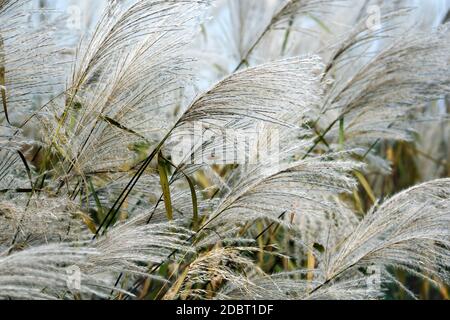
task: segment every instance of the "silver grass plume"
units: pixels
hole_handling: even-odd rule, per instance
[[[75,64],[72,79],[64,98],[49,106],[53,112],[60,115],[55,129],[53,119],[45,120],[44,124],[49,132],[50,141],[64,157],[76,174],[109,170],[114,172],[119,170],[133,154],[130,149],[136,143],[150,144],[160,138],[165,128],[153,120],[156,114],[163,115],[176,107],[175,97],[179,95],[184,82],[191,78],[187,68],[192,58],[184,56],[182,50],[190,40],[190,30],[196,26],[207,1],[149,1],[139,1],[119,14],[117,18],[111,19],[106,11],[87,47],[83,47]],[[61,145],[55,143],[62,140]],[[135,21],[139,21],[138,27]],[[70,124],[76,121],[76,125]]]
[[[402,192],[381,204],[375,205],[354,231],[350,237],[343,242],[342,246],[331,255],[324,269],[326,279],[333,279],[354,268],[360,266],[380,265],[386,267],[390,266],[406,270],[414,274],[430,279],[433,283],[438,280],[448,283],[450,279],[447,268],[449,264],[449,246],[450,234],[448,226],[450,225],[450,204],[449,200],[450,184],[449,178],[425,183]]]
[[[349,144],[358,145],[366,144],[370,146],[376,139],[410,139],[409,122],[421,120],[420,115],[416,117],[418,108],[422,108],[426,103],[442,97],[442,93],[448,91],[448,85],[449,37],[448,26],[444,26],[431,33],[404,34],[399,40],[393,41],[353,72],[346,71],[334,81],[333,87],[327,94],[326,103],[321,112],[329,114],[332,119],[344,119],[345,123],[344,129],[346,140]],[[337,141],[338,129],[335,125],[328,135],[329,139]],[[360,47],[366,40],[365,36],[356,41]],[[339,63],[338,61],[329,62],[329,67]],[[384,35],[380,32],[380,36],[389,36],[389,32]],[[350,61],[354,61],[358,59],[349,57]],[[339,55],[346,56],[340,51]],[[345,60],[345,65],[350,62]],[[431,80],[429,74],[433,75]]]
[[[413,297],[413,293],[388,272],[399,268],[439,286],[449,282],[449,179],[436,180],[411,188],[373,206],[367,213],[354,209],[352,195],[357,194],[358,184],[352,173],[374,162],[388,171],[387,164],[369,147],[377,139],[407,140],[406,128],[412,110],[445,95],[448,90],[448,25],[427,34],[403,35],[395,24],[408,16],[409,10],[385,15],[386,28],[376,33],[367,32],[362,21],[352,33],[332,45],[306,46],[304,51],[317,47],[324,60],[313,54],[299,56],[294,47],[280,49],[280,40],[293,41],[289,34],[300,31],[304,17],[315,18],[318,25],[327,4],[341,5],[345,1],[276,1],[280,6],[240,46],[238,64],[227,65],[231,73],[220,71],[213,80],[222,79],[203,91],[193,85],[191,51],[186,50],[202,23],[208,0],[139,0],[112,15],[109,7],[89,39],[79,46],[66,88],[58,88],[60,70],[50,39],[22,34],[11,26],[24,17],[19,11],[27,1],[0,1],[0,16],[8,18],[6,34],[12,35],[0,43],[0,63],[7,75],[0,88],[16,120],[21,108],[28,113],[24,123],[4,120],[1,127],[0,198],[0,299],[107,299],[144,298],[149,282],[162,284],[158,298],[171,299],[374,299],[384,297],[384,287],[368,283],[375,267],[383,285],[392,282]],[[238,130],[262,132],[255,142],[262,147],[279,138],[279,152],[261,157],[247,149],[241,153],[252,162],[235,166],[188,162],[197,151],[233,150],[236,139],[244,139]],[[174,164],[170,154],[183,136],[194,136],[196,143],[206,130],[209,138],[192,147],[185,158]],[[285,271],[263,270],[259,263],[265,255],[281,260]],[[80,279],[76,291],[67,284],[67,267],[79,269]],[[283,239],[272,244],[274,234],[281,230]],[[202,123],[202,133],[194,131],[197,123]],[[173,214],[168,216],[168,192]]]
[[[268,278],[260,277],[251,280],[259,289],[260,295],[254,294],[262,299],[281,299],[285,298],[302,299],[376,299],[383,296],[383,284],[392,282],[399,286],[409,295],[415,298],[413,293],[390,274],[387,268],[401,269],[417,276],[425,278],[438,287],[441,283],[449,283],[448,267],[450,258],[448,249],[450,236],[449,228],[450,220],[449,199],[450,179],[432,181],[413,187],[398,194],[380,204],[375,205],[363,219],[341,243],[328,247],[324,254],[324,258],[313,271],[314,277],[309,281],[301,277],[311,271],[301,270],[295,272],[275,274]],[[370,287],[370,269],[379,271],[378,287]],[[231,297],[242,297],[242,293],[231,286],[228,290]],[[367,273],[362,273],[362,267]]]
[[[12,253],[2,252],[0,256],[0,297],[3,299],[30,299],[34,300],[65,299],[74,298],[74,293],[69,291],[67,281],[68,277],[67,268],[74,266],[85,267],[87,264],[87,257],[97,254],[94,250],[66,244],[53,244],[49,245],[32,247],[19,252]],[[95,296],[106,298],[111,289],[103,282],[94,277],[89,277],[85,275],[76,291],[75,296],[86,299]]]

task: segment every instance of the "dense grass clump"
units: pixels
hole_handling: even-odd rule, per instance
[[[446,11],[437,10],[438,0],[413,8],[413,1],[295,0],[129,0],[104,2],[105,12],[80,34],[66,24],[77,17],[54,13],[45,17],[30,0],[0,0],[0,86],[2,107],[0,149],[0,299],[327,299],[448,298],[450,255],[450,172],[448,98],[450,79],[450,33]]]

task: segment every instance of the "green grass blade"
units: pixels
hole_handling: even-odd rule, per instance
[[[27,173],[27,175],[30,181],[31,188],[34,189],[34,186],[32,176],[31,170],[25,157],[21,151],[17,151],[19,155],[19,156],[23,163]]]
[[[191,178],[187,175],[182,172],[182,173],[185,177],[189,185],[190,190],[193,209],[193,219],[194,231],[197,231],[197,229],[199,225],[198,203],[198,201],[196,193],[194,184]]]
[[[309,17],[318,24],[320,28],[321,28],[326,32],[330,34],[333,32],[326,26],[324,22],[315,16],[311,14],[307,14],[308,18]]]
[[[103,216],[103,211],[104,213],[103,207],[100,201],[96,191],[92,182],[92,179],[88,179],[90,191],[94,198],[97,208],[97,210],[99,214],[99,216]]]
[[[198,200],[197,195],[196,193],[194,181],[179,167],[178,167],[168,159],[164,158],[164,160],[176,170],[176,172],[179,172],[184,176],[188,183],[190,189],[193,208],[193,217],[194,231],[197,231],[197,229],[199,225],[199,219]]]
[[[158,169],[160,178],[160,182],[163,194],[167,217],[169,221],[173,220],[173,209],[171,199],[170,188],[166,167],[166,162],[163,157],[161,151],[158,156]]]
[[[345,141],[345,122],[344,118],[341,118],[339,124],[339,144],[342,149],[344,149]]]
[[[146,138],[141,135],[133,130],[128,128],[117,121],[109,117],[105,116],[101,115],[103,116],[100,116],[100,119],[115,127],[116,127],[119,129],[134,135],[142,139],[146,140]]]

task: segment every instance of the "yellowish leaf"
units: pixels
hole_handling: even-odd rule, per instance
[[[365,177],[361,172],[357,171],[353,172],[361,184],[372,202],[373,203],[377,202],[376,201],[376,198],[371,187],[369,183]]]

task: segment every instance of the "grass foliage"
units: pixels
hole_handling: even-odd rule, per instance
[[[450,27],[445,23],[447,12],[429,13],[430,8],[411,8],[411,1],[386,1],[381,5],[380,25],[368,26],[370,8],[380,1],[326,0],[141,0],[109,2],[94,28],[88,29],[75,47],[60,30],[68,17],[58,17],[30,26],[39,16],[29,0],[0,0],[0,87],[1,91],[0,186],[0,299],[336,299],[447,298],[450,281],[450,188],[448,98],[450,79]],[[258,132],[257,145],[264,148],[277,139],[278,151],[260,155],[245,147],[237,153],[247,161],[238,165],[213,163],[207,160],[191,162],[201,153],[220,157],[218,150],[235,150],[236,141],[246,141],[243,132]],[[181,158],[173,156],[181,142],[190,136],[195,142]],[[75,289],[68,285],[69,269],[75,267],[80,279]],[[438,24],[425,18],[432,16],[441,19]]]

